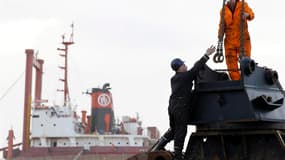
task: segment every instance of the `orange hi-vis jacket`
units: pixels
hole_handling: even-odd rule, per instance
[[[242,2],[238,0],[236,6],[234,10],[234,12],[232,12],[228,5],[225,5],[224,16],[224,28],[225,38],[224,42],[225,52],[226,61],[230,76],[232,80],[239,80],[240,78],[240,74],[238,70],[238,59],[240,52],[240,16],[242,9]],[[245,1],[244,3],[244,12],[248,13],[249,17],[244,21],[244,37],[243,35],[244,43],[244,48],[245,54],[244,56],[250,57],[251,51],[250,34],[249,36],[247,20],[251,20],[254,18],[254,14],[252,10]],[[219,28],[219,37],[222,32],[223,32],[220,26]],[[220,13],[221,17],[222,15],[222,11]],[[221,19],[220,22],[221,24]]]

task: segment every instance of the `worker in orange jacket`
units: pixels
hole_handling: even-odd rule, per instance
[[[222,9],[221,11],[221,15],[219,31],[218,37],[220,41],[220,39],[224,38],[222,37],[225,32],[224,48],[225,46],[225,54],[227,67],[229,71],[230,78],[233,80],[239,80],[240,78],[240,74],[238,68],[238,60],[240,52],[240,33],[241,27],[240,25],[241,21],[240,21],[242,9],[242,2],[238,0],[229,0],[229,1],[224,7],[224,25],[220,24],[222,23]],[[250,57],[251,53],[251,49],[250,34],[249,36],[247,21],[250,20],[254,19],[254,14],[252,10],[245,1],[244,4],[244,11],[242,15],[242,19],[244,20],[244,25],[243,29],[244,53],[246,57]]]

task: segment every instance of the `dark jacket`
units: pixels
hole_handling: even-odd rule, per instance
[[[209,58],[206,54],[199,60],[198,60],[192,68],[186,72],[176,72],[176,73],[171,79],[171,85],[172,93],[170,97],[170,99],[181,99],[189,97],[191,94],[192,89],[193,85],[193,82],[199,73],[199,71],[204,65],[208,60]]]

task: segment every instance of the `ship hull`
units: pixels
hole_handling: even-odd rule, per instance
[[[149,148],[145,147],[102,147],[96,146],[94,147],[87,148],[81,147],[32,147],[26,151],[24,152],[22,151],[18,152],[16,151],[13,159],[18,160],[43,160],[43,159],[47,160],[51,159],[64,160],[76,159],[81,160],[81,159],[88,160],[122,160],[128,159],[130,157],[136,154],[142,152],[144,152]],[[5,152],[4,154],[4,159],[5,157]]]

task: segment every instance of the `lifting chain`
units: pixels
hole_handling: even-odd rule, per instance
[[[223,0],[222,8],[221,19],[220,25],[219,28],[220,28],[218,38],[218,43],[216,51],[216,53],[213,57],[213,61],[216,63],[222,63],[224,61],[223,48],[223,41],[225,26],[225,21],[224,23],[225,19],[224,20],[225,12],[225,6],[226,0]]]
[[[244,43],[244,30],[245,20],[243,18],[245,10],[244,9],[244,2],[245,4],[244,0],[242,0],[242,9],[240,15],[240,53],[239,57],[240,59],[245,56]]]

